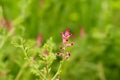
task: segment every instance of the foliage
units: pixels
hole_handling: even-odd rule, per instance
[[[59,45],[65,46],[61,44],[62,40],[59,33],[63,31],[68,27],[72,33],[72,39],[75,45],[65,50],[71,51],[71,57],[65,61],[62,65],[62,70],[58,76],[57,74],[57,78],[61,78],[63,80],[120,80],[120,60],[119,56],[120,48],[119,50],[120,44],[119,40],[120,30],[120,22],[119,24],[120,16],[120,0],[0,0],[0,80],[31,80],[40,79],[41,75],[38,72],[38,70],[42,72],[44,76],[48,78],[48,74],[46,74],[45,65],[45,60],[47,59],[49,66],[48,72],[50,70],[50,78],[54,77],[58,69],[63,58],[58,55],[56,57],[56,53],[63,53],[65,54],[64,50],[59,50],[58,47]],[[37,43],[36,40],[39,34],[42,34],[43,38],[40,44]],[[43,54],[45,49],[48,49],[49,54],[44,60]],[[54,40],[49,39],[50,35]],[[16,46],[14,48],[13,44]]]

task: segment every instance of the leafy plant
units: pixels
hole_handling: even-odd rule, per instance
[[[69,30],[67,29],[64,35],[63,31],[62,33],[61,33],[63,41],[63,47],[59,48],[65,51],[63,52],[65,53],[60,53],[58,52],[57,54],[52,51],[56,48],[54,47],[56,47],[53,41],[52,42],[52,38],[51,38],[48,40],[47,41],[43,46],[36,46],[37,44],[36,45],[34,41],[26,40],[25,40],[20,37],[19,37],[15,39],[13,39],[15,40],[11,43],[14,44],[15,47],[17,47],[21,48],[25,56],[25,62],[26,60],[25,66],[29,65],[30,67],[31,72],[37,76],[38,76],[40,80],[56,80],[60,77],[58,77],[62,69],[63,62],[70,57],[70,52],[68,52],[67,48],[73,45],[73,43],[68,42],[69,38],[71,35]],[[57,73],[53,75],[55,76],[50,75],[52,74],[51,72],[51,68],[52,70],[51,64],[53,64],[53,62],[56,58],[56,54],[58,56],[64,57],[63,58],[60,62],[58,69],[56,72]],[[18,76],[17,75],[16,80],[18,80],[20,76]],[[38,43],[38,40],[37,41]]]

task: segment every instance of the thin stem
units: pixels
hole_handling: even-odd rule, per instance
[[[105,77],[103,66],[102,62],[100,61],[98,64],[98,68],[100,79],[101,80],[106,80]]]
[[[47,60],[45,60],[46,66],[46,71],[48,76],[48,80],[50,80],[49,68],[48,67]]]
[[[24,46],[21,47],[23,51],[28,62],[31,63],[31,60],[30,62],[29,58],[27,54],[27,51],[26,51]],[[36,69],[39,74],[40,80],[42,77],[42,80],[47,80],[43,74],[37,69]]]
[[[39,75],[40,79],[44,80],[48,80],[47,79],[37,68],[36,70],[38,74],[39,72]]]
[[[3,44],[7,41],[6,40],[5,38],[4,41],[3,39],[0,45],[0,49],[5,45]]]
[[[58,75],[60,74],[62,65],[64,61],[64,58],[60,63],[59,67],[56,73],[52,79],[50,80],[55,80]]]
[[[40,72],[40,76],[42,77],[39,78],[44,78],[41,80],[47,80],[44,75]]]
[[[1,3],[2,4],[0,4],[2,8],[2,11],[3,17],[6,21],[6,24],[8,28],[8,22],[5,12],[5,10],[4,5],[2,0]],[[9,35],[7,35],[0,45],[0,48],[2,48],[7,40],[8,36]],[[8,32],[8,34],[9,34],[9,33]]]
[[[24,70],[28,65],[29,64],[25,63],[24,64],[21,68],[16,77],[15,80],[19,80],[19,79],[21,76]]]
[[[1,0],[2,2],[1,1],[1,6],[3,11],[2,12],[4,18],[8,23],[5,11],[5,6],[4,8],[3,0]],[[5,2],[6,2],[6,1],[5,0]]]

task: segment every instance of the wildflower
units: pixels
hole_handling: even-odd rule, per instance
[[[65,47],[60,46],[60,48],[61,50],[65,50]]]
[[[63,37],[63,44],[66,44],[68,41],[68,39],[64,39]]]
[[[57,56],[60,56],[66,59],[68,59],[70,56],[70,52],[66,52],[66,49],[71,46],[73,46],[73,43],[69,42],[69,39],[72,34],[71,34],[69,29],[68,29],[64,32],[66,33],[62,32],[61,31],[62,39],[63,46],[60,46],[60,49],[64,51],[64,53],[59,52],[58,51]]]
[[[64,57],[65,56],[64,53],[62,53],[58,52],[57,55],[58,56]]]
[[[66,47],[69,47],[73,45],[73,43],[68,43],[70,44],[66,44]]]
[[[65,60],[66,58],[67,60],[70,56],[71,55],[70,52],[66,52]]]
[[[69,29],[67,29],[65,33],[61,32],[63,44],[66,44],[67,43],[69,38],[72,34],[71,34]]]
[[[39,34],[37,38],[37,42],[36,40],[38,46],[40,46],[42,43],[42,38],[43,38],[42,34]]]
[[[73,45],[73,43],[69,43],[69,37],[73,34],[71,34],[69,29],[68,28],[64,34],[62,31],[61,36],[62,34],[62,38],[63,46],[64,44],[67,48],[68,47]]]

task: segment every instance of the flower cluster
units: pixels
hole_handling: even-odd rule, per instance
[[[67,29],[64,34],[64,32],[61,32],[62,38],[62,44],[64,45],[59,48],[65,52],[63,53],[59,52],[58,51],[57,56],[60,56],[66,59],[68,59],[70,56],[70,52],[65,50],[67,49],[67,48],[74,45],[72,44],[74,43],[69,42],[69,39],[72,34],[71,34],[69,29]]]

